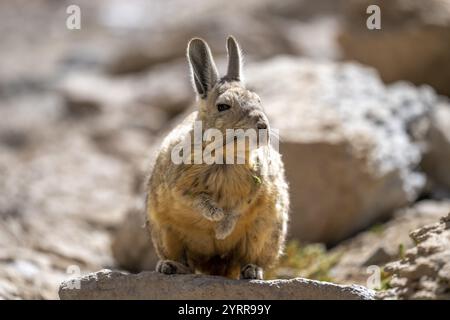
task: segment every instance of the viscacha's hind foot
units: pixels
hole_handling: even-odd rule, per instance
[[[246,264],[241,270],[241,279],[255,279],[262,280],[263,278],[263,269],[260,267],[256,265],[252,264]]]
[[[165,274],[187,274],[192,273],[192,270],[187,266],[181,263],[175,261],[169,260],[161,260],[157,263],[156,270],[156,271]]]

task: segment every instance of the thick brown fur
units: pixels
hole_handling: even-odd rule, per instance
[[[189,273],[198,272],[235,278],[263,278],[263,270],[273,265],[283,250],[288,220],[288,189],[284,174],[284,169],[279,153],[268,144],[261,148],[269,157],[247,157],[244,164],[174,164],[171,157],[173,149],[194,132],[194,121],[202,121],[203,129],[216,128],[220,130],[257,128],[262,123],[268,127],[268,121],[262,110],[259,97],[244,87],[240,73],[241,63],[239,46],[231,36],[228,43],[230,65],[228,74],[220,81],[208,45],[202,39],[192,39],[188,47],[188,58],[191,65],[194,84],[198,94],[198,111],[191,114],[165,138],[156,160],[148,185],[147,206],[147,217],[150,225],[153,243],[161,260],[156,270],[165,273]],[[226,103],[232,107],[225,112],[217,112],[218,103]],[[272,166],[268,175],[268,166]]]

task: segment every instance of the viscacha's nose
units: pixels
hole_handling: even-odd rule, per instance
[[[257,123],[257,129],[261,130],[263,129],[267,129],[267,124],[265,122],[261,121]]]
[[[268,127],[267,119],[263,113],[259,110],[252,110],[248,115],[252,120],[258,130],[260,130],[267,129]]]

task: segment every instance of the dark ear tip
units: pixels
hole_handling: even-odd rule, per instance
[[[207,44],[205,40],[201,38],[196,37],[191,39],[190,39],[188,43],[188,48],[202,47],[207,46]]]
[[[230,34],[227,38],[227,45],[230,46],[232,44],[237,44],[237,41],[235,37],[231,35]]]

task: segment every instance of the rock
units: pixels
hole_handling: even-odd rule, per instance
[[[38,251],[31,249],[17,247],[10,244],[8,248],[0,247],[1,252],[0,257],[0,299],[56,299],[58,285],[64,280],[68,278],[65,267],[61,268],[63,264],[69,265],[65,259],[61,259],[56,255],[50,255],[47,253]]]
[[[138,105],[144,105],[146,109],[141,107],[140,114],[154,132],[161,128],[156,125],[164,125],[168,116],[172,117],[188,108],[194,99],[190,82],[188,70],[185,59],[181,61],[174,61],[169,64],[158,65],[145,72],[115,78],[101,73],[83,71],[68,73],[57,85],[57,90],[64,98],[69,116],[87,116],[92,117],[101,113],[121,112],[121,117],[128,117],[126,111]],[[161,113],[166,113],[166,117],[162,116]],[[152,117],[145,116],[150,113]]]
[[[430,88],[417,88],[405,83],[385,86],[374,70],[350,63],[314,62],[297,58],[279,57],[261,63],[247,66],[246,74],[248,85],[260,95],[272,128],[280,130],[280,150],[284,160],[291,193],[290,236],[301,240],[333,243],[348,236],[378,220],[388,217],[396,209],[407,205],[415,200],[425,181],[423,175],[415,170],[421,159],[422,146],[419,140],[425,137],[411,137],[409,133],[418,121],[425,120],[436,101],[436,97]]]
[[[110,248],[110,233],[118,224],[135,199],[135,177],[140,168],[129,159],[123,160],[119,156],[103,151],[90,135],[103,129],[97,122],[109,125],[111,130],[123,132],[118,125],[110,122],[105,114],[98,114],[95,121],[67,119],[64,115],[61,99],[45,93],[16,98],[2,104],[2,114],[9,118],[0,130],[0,228],[0,298],[53,299],[57,297],[57,289],[60,282],[68,277],[68,270],[74,266],[84,273],[90,272],[113,264]],[[140,157],[145,156],[149,140],[144,140],[138,148]],[[10,136],[24,134],[25,138],[22,143],[11,143]],[[40,112],[33,112],[38,104]],[[126,143],[128,147],[138,140]],[[123,127],[127,121],[122,120]]]
[[[114,75],[141,71],[156,65],[180,58],[185,56],[186,44],[191,37],[200,36],[207,39],[216,54],[225,54],[225,44],[223,40],[229,34],[235,35],[246,48],[249,54],[258,58],[262,58],[281,53],[297,53],[295,48],[283,32],[283,28],[277,24],[275,19],[267,19],[266,6],[271,1],[250,1],[244,2],[236,0],[230,0],[225,7],[221,1],[195,0],[195,4],[188,4],[178,0],[170,3],[160,0],[153,3],[135,2],[124,4],[115,2],[98,6],[99,18],[96,22],[100,27],[106,27],[123,34],[124,45],[116,47],[116,53],[105,70]],[[167,14],[173,18],[167,20]]]
[[[449,62],[450,50],[450,5],[449,1],[431,0],[426,2],[419,0],[392,0],[388,1],[372,0],[353,0],[345,2],[344,17],[344,27],[339,39],[345,58],[358,61],[375,67],[380,73],[383,80],[389,82],[400,80],[408,80],[416,84],[429,84],[442,94],[450,95],[450,66]],[[366,26],[366,19],[370,16],[365,12],[369,5],[378,5],[381,10],[381,30],[369,30]]]
[[[118,227],[117,231],[113,234],[111,248],[113,256],[118,266],[126,270],[138,272],[145,270],[154,270],[158,259],[154,248],[151,242],[150,234],[147,228],[145,228],[144,208],[143,207],[144,201],[139,202],[143,204],[130,210],[124,218],[122,224]]]
[[[64,300],[73,299],[183,299],[193,300],[210,299],[216,300],[239,299],[318,299],[324,300],[329,299],[352,299],[362,300],[373,299],[374,292],[361,286],[345,286],[299,278],[288,280],[272,280],[268,281],[254,280],[249,281],[239,280],[232,280],[215,276],[189,275],[173,275],[169,276],[154,272],[145,272],[138,274],[127,274],[122,272],[107,270],[102,270],[78,279],[80,283],[80,289],[72,289],[71,282],[63,282],[60,287],[59,292],[60,299]]]
[[[450,212],[445,217],[441,218],[440,222],[422,227],[410,233],[410,237],[416,244],[414,247],[406,251],[405,258],[391,263],[386,266],[385,271],[392,276],[390,283],[390,289],[379,294],[379,297],[385,299],[443,299],[450,300]]]
[[[65,101],[69,115],[74,116],[91,116],[98,114],[106,108],[110,109],[112,106],[129,104],[131,92],[113,80],[108,79],[99,75],[88,73],[80,73],[76,74],[71,74],[61,81],[57,88],[59,92],[63,97]]]
[[[422,163],[422,167],[427,174],[439,185],[448,190],[450,190],[450,112],[450,106],[443,102],[437,105],[431,117],[431,124],[427,136],[427,150],[424,155]]]
[[[330,271],[330,276],[335,282],[342,283],[353,283],[366,285],[370,274],[370,266],[376,265],[381,268],[387,263],[400,259],[404,253],[415,245],[414,241],[408,236],[410,232],[416,229],[432,223],[449,212],[450,212],[450,201],[443,201],[423,200],[408,208],[397,210],[394,214],[392,219],[385,223],[373,226],[370,230],[361,233],[341,243],[330,251],[331,254],[338,254],[340,258],[336,264]]]
[[[75,133],[70,140],[55,127],[49,126],[51,130],[59,131],[55,140],[40,141],[18,154],[14,151],[4,150],[0,145],[0,173],[2,177],[0,184],[0,277],[3,281],[0,285],[0,297],[10,299],[14,298],[37,299],[52,299],[56,298],[58,284],[67,277],[67,268],[74,265],[85,273],[111,264],[109,229],[118,223],[131,196],[128,192],[130,173],[125,165],[99,154],[88,142],[86,137],[82,141]],[[44,136],[43,132],[37,131],[40,138]],[[38,276],[29,276],[36,271]]]

